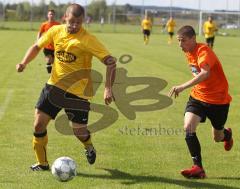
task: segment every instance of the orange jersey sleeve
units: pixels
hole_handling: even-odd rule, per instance
[[[194,51],[190,53],[186,53],[187,60],[193,75],[195,76],[200,73],[201,68],[205,65],[208,65],[210,68],[210,73],[209,77],[205,80],[194,86],[191,91],[191,96],[194,98],[207,103],[214,104],[229,104],[231,100],[231,96],[229,95],[228,88],[228,82],[226,78],[221,64],[219,60],[215,54],[207,45],[203,44],[197,44],[197,45]]]

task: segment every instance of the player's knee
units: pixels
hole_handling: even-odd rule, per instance
[[[193,131],[192,124],[190,123],[185,123],[184,126],[184,131],[187,133],[191,133],[196,131]]]
[[[36,133],[40,133],[45,131],[46,129],[44,124],[38,121],[34,123],[34,130]]]
[[[52,64],[54,61],[54,59],[51,55],[48,60],[48,64]]]
[[[87,137],[89,137],[90,133],[88,129],[87,130],[87,125],[85,124],[80,124],[76,127],[73,126],[73,131],[74,135],[80,139],[84,139],[83,140]]]
[[[52,64],[54,60],[55,59],[51,56],[46,56],[45,59],[47,64]]]

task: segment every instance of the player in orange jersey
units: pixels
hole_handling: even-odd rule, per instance
[[[39,38],[53,26],[55,25],[59,25],[60,23],[56,21],[55,20],[55,11],[53,10],[49,10],[47,16],[48,20],[45,22],[41,24],[38,34],[37,38],[39,39]],[[45,46],[43,50],[45,57],[46,62],[46,66],[48,73],[51,73],[52,68],[52,64],[54,60],[54,49],[53,44],[49,44]]]
[[[230,151],[233,145],[232,132],[230,128],[225,129],[224,126],[228,116],[228,112],[231,99],[228,90],[228,82],[223,71],[221,63],[213,51],[207,45],[196,42],[196,35],[194,29],[190,26],[183,26],[177,33],[177,38],[180,46],[184,52],[188,61],[188,64],[194,77],[190,80],[180,85],[172,87],[169,93],[169,97],[173,95],[176,97],[183,91],[188,88],[193,87],[191,91],[190,97],[185,109],[184,122],[184,128],[186,132],[186,137],[185,139],[194,164],[191,169],[182,170],[181,174],[187,178],[205,178],[206,175],[202,165],[201,150],[200,144],[196,134],[196,128],[200,122],[205,122],[206,118],[207,118],[211,121],[214,140],[217,142],[224,142],[224,147],[226,151]]]

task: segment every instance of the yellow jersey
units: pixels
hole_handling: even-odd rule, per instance
[[[208,38],[216,36],[215,35],[215,31],[217,31],[217,27],[215,23],[213,22],[206,21],[204,24],[203,30],[204,29],[205,38]]]
[[[54,50],[55,48],[54,57],[54,62],[52,67],[52,71],[49,79],[47,83],[55,86],[68,92],[78,96],[85,99],[91,99],[93,95],[93,90],[91,78],[91,74],[92,58],[94,56],[103,61],[104,58],[110,55],[108,51],[96,38],[96,37],[90,34],[82,27],[77,33],[73,34],[69,34],[66,30],[66,24],[60,25],[50,28],[47,33],[43,36],[37,41],[37,45],[41,48],[50,43],[54,44]]]
[[[166,25],[167,27],[167,31],[170,32],[174,32],[174,29],[176,25],[175,21],[172,19],[168,20],[168,21]]]
[[[152,26],[152,22],[148,19],[143,19],[142,23],[141,24],[143,30],[151,30]]]
[[[48,31],[52,26],[56,25],[60,25],[60,23],[56,21],[51,22],[45,21],[47,22],[42,23],[40,27],[39,31],[43,36],[44,34],[44,33]],[[44,48],[52,50],[54,50],[53,45],[52,44],[48,44],[48,45],[44,47]]]

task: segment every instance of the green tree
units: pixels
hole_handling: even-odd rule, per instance
[[[48,6],[48,9],[52,9],[56,11],[57,11],[58,8],[56,4],[52,1],[51,0]]]
[[[17,20],[21,21],[22,20],[24,19],[24,7],[22,3],[20,3],[17,5],[16,12],[16,16]]]
[[[107,13],[107,5],[105,0],[93,0],[91,3],[87,8],[87,15],[91,16],[93,20],[100,20],[100,18],[101,16],[106,17]]]

